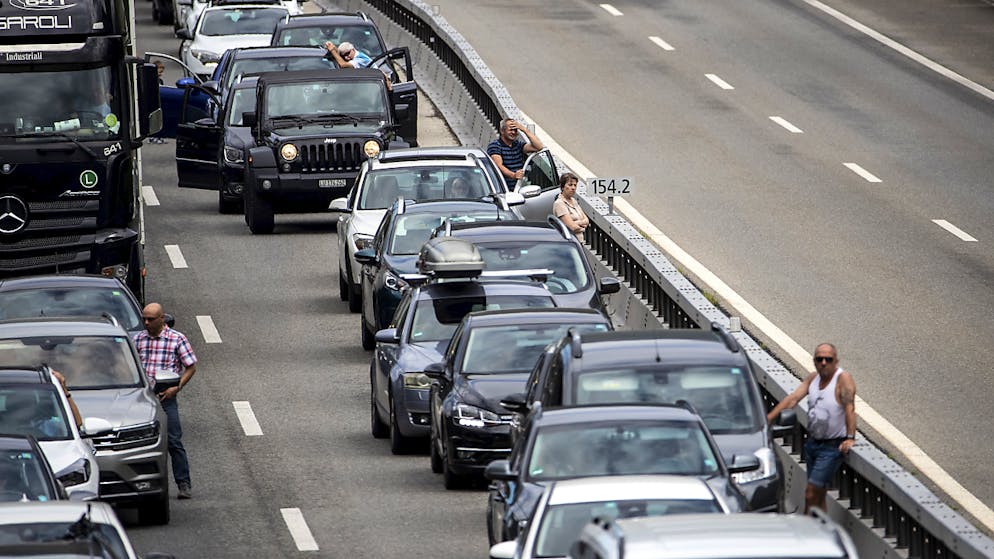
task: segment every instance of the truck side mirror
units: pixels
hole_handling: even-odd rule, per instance
[[[158,72],[156,66],[151,63],[142,63],[138,69],[138,131],[139,137],[134,140],[138,141],[162,130],[163,120],[159,90]]]

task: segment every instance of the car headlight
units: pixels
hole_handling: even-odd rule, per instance
[[[403,373],[403,380],[404,388],[413,389],[429,389],[431,386],[431,379],[423,373],[419,372],[415,373]]]
[[[364,143],[363,149],[366,156],[371,158],[376,156],[380,153],[381,149],[380,144],[375,140],[369,140]]]
[[[352,238],[354,243],[357,250],[361,250],[372,247],[373,236],[366,234],[359,233],[355,233]]]
[[[404,280],[395,274],[387,270],[384,277],[384,283],[387,288],[394,291],[402,291],[408,288],[409,284]]]
[[[224,146],[224,158],[225,162],[235,164],[244,164],[244,153],[242,149],[228,146]]]
[[[776,464],[774,454],[772,450],[768,448],[763,448],[756,451],[754,454],[760,461],[760,468],[752,471],[732,474],[732,479],[738,484],[753,482],[774,477],[776,474]]]
[[[280,149],[280,154],[282,158],[286,161],[292,161],[297,158],[299,154],[298,149],[293,143],[288,143],[283,145]]]
[[[83,458],[80,458],[66,469],[67,471],[58,477],[59,480],[66,488],[84,483],[89,479],[91,471],[90,462]]]
[[[453,422],[460,426],[477,427],[484,427],[498,425],[502,422],[499,415],[493,412],[470,405],[466,404],[458,404],[454,411]]]
[[[220,54],[210,51],[198,49],[191,49],[190,52],[192,56],[205,65],[211,63],[218,63],[220,59]]]

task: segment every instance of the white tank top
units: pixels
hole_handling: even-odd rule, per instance
[[[842,438],[846,436],[845,410],[838,402],[835,394],[837,381],[843,370],[838,368],[827,386],[823,389],[819,388],[820,379],[814,379],[809,386],[808,393],[808,432],[812,438],[821,440]]]

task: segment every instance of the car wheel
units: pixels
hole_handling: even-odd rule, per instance
[[[171,9],[165,13],[161,12],[159,14],[158,24],[163,25],[171,25],[173,22],[173,15]],[[155,3],[153,0],[153,6]]]
[[[374,374],[375,376],[375,366],[371,364],[370,369],[370,405],[371,433],[374,438],[379,439],[386,438],[389,434],[389,428],[380,418],[376,402],[376,392]]]
[[[390,419],[389,430],[391,445],[391,452],[396,455],[408,454],[410,447],[410,440],[402,434],[399,429],[395,406],[393,397],[391,392],[389,401],[390,407]]]
[[[274,228],[274,215],[272,206],[269,202],[262,199],[250,188],[246,193],[246,197],[245,214],[247,222],[252,234],[269,234],[273,232]]]
[[[349,301],[349,290],[345,272],[339,269],[339,295],[341,301]]]
[[[439,450],[440,439],[437,435],[436,428],[436,422],[432,420],[431,428],[430,443],[430,464],[432,472],[437,474],[442,473],[443,469],[442,462],[443,458]]]
[[[497,522],[495,506],[493,500],[493,492],[492,489],[488,496],[487,515],[487,530],[489,545],[492,546],[505,540],[499,540],[496,538],[495,527],[495,522]]]
[[[142,504],[138,509],[138,519],[140,524],[147,525],[165,525],[169,523],[170,519],[170,503],[167,492],[165,497],[156,499]]]
[[[235,214],[243,212],[241,201],[240,199],[235,199],[226,197],[222,190],[219,190],[218,195],[218,213],[223,214]]]
[[[441,461],[444,486],[446,490],[452,490],[466,488],[468,480],[466,476],[458,474],[451,469],[448,455],[443,455]],[[442,440],[446,442],[447,438],[443,433]]]
[[[360,319],[361,325],[361,342],[363,349],[370,350],[374,349],[376,344],[375,340],[375,336],[371,330],[367,327],[364,320]]]

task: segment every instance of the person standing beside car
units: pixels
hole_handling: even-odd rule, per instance
[[[504,178],[509,190],[513,189],[517,181],[524,176],[523,168],[527,154],[535,153],[545,148],[542,142],[531,132],[513,119],[503,119],[499,125],[499,137],[489,144],[486,151],[493,161]],[[519,138],[519,131],[524,133],[528,140],[527,143]]]
[[[854,405],[856,388],[852,375],[840,367],[836,347],[828,342],[816,347],[814,358],[816,371],[808,375],[796,389],[777,404],[768,414],[768,421],[773,422],[782,410],[795,407],[806,394],[808,401],[808,438],[805,444],[808,482],[805,493],[805,514],[815,507],[825,510],[827,488],[846,455],[855,443],[856,429],[856,414]]]
[[[182,430],[179,415],[177,397],[180,391],[189,383],[196,371],[197,359],[187,339],[184,335],[165,324],[163,307],[157,303],[150,303],[143,310],[142,315],[145,331],[137,334],[134,339],[142,363],[168,420],[168,448],[172,463],[174,479],[177,485],[179,499],[191,499],[191,484],[188,457],[182,442]]]
[[[553,203],[553,214],[564,223],[569,230],[575,235],[580,242],[584,242],[584,233],[590,222],[575,196],[579,177],[569,171],[561,175],[559,183],[561,191]]]

